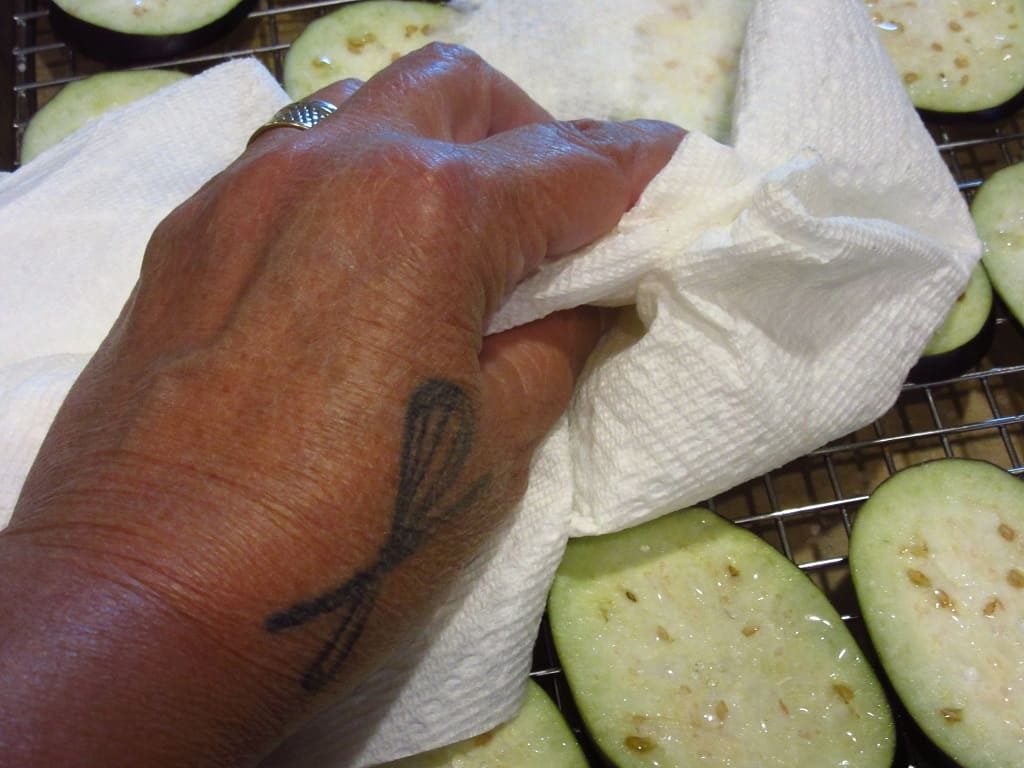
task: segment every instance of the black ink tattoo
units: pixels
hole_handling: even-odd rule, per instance
[[[277,633],[309,623],[323,616],[334,615],[336,627],[302,677],[302,686],[310,692],[320,690],[334,678],[362,633],[374,605],[385,575],[414,553],[448,520],[477,501],[489,481],[487,475],[473,483],[467,492],[451,503],[445,503],[445,498],[463,469],[471,449],[475,433],[475,420],[469,399],[458,386],[444,380],[428,380],[413,392],[406,410],[397,490],[391,527],[374,564],[355,575],[333,590],[270,615],[263,624],[268,632]]]

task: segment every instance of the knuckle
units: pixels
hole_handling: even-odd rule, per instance
[[[614,146],[614,139],[608,135],[603,124],[595,120],[576,120],[551,123],[549,127],[555,139],[585,154],[598,162],[612,166],[617,165],[609,154],[609,149]]]
[[[442,156],[433,158],[423,169],[419,177],[419,192],[427,199],[431,199],[447,208],[463,208],[464,204],[473,201],[471,191],[475,174],[471,165],[457,153],[447,153]]]
[[[456,217],[457,212],[473,208],[475,197],[476,173],[472,165],[457,148],[446,146],[395,144],[386,149],[386,163],[398,177],[393,185],[401,195],[403,203],[403,216],[413,216],[423,231],[443,228]]]
[[[302,165],[313,160],[310,152],[293,140],[304,136],[294,129],[288,128],[274,129],[288,132],[294,136],[283,135],[271,138],[277,139],[272,143],[268,141],[264,145],[255,146],[245,153],[224,173],[217,177],[217,181],[232,193],[242,193],[252,191],[262,194],[279,187],[282,180],[292,178],[302,178]]]
[[[542,129],[549,132],[548,140],[552,146],[562,147],[561,158],[568,162],[578,164],[581,170],[585,170],[591,181],[610,192],[615,191],[624,198],[628,197],[629,160],[630,152],[623,144],[623,138],[606,124],[600,121],[587,120],[577,121],[557,122],[545,125]]]
[[[487,91],[497,74],[487,61],[472,49],[457,44],[438,42],[433,42],[406,57],[410,59],[411,68],[404,73],[417,85],[419,77],[426,73],[435,79],[439,76],[450,81],[460,81],[467,84],[470,89],[477,91],[476,101],[481,101],[487,98]]]
[[[470,48],[459,44],[435,41],[424,46],[416,55],[425,59],[437,62],[445,62],[463,68],[474,70],[484,69],[488,66],[482,57]]]
[[[489,167],[476,158],[473,151],[450,145],[441,145],[439,151],[401,149],[395,159],[402,158],[399,175],[388,194],[394,232],[401,238],[400,259],[411,267],[416,278],[409,282],[427,293],[435,308],[441,301],[446,307],[442,313],[445,323],[476,334],[480,331],[475,314],[465,314],[466,306],[477,306],[486,314],[492,313],[509,290],[510,274],[516,271],[519,247],[532,234],[533,228],[518,226],[517,206],[522,202],[509,199],[510,193],[492,180]]]

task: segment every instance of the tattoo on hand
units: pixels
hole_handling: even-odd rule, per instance
[[[390,531],[372,566],[357,573],[336,588],[307,601],[302,601],[269,616],[263,624],[267,632],[276,633],[306,624],[324,616],[331,616],[335,626],[328,639],[303,675],[302,687],[311,692],[320,690],[334,678],[362,633],[374,605],[385,575],[418,550],[447,520],[474,504],[490,481],[488,476],[481,477],[461,496],[449,504],[445,499],[468,459],[475,433],[475,420],[469,399],[460,387],[443,380],[427,380],[413,392],[406,411],[396,497]]]

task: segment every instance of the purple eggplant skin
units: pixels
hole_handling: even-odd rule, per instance
[[[962,112],[948,112],[924,109],[917,110],[922,120],[930,124],[954,124],[977,123],[989,123],[1005,119],[1013,115],[1024,106],[1024,90],[1021,90],[1004,102],[984,109]]]
[[[256,5],[257,0],[242,0],[226,14],[207,25],[188,31],[163,35],[132,34],[108,29],[76,18],[51,0],[48,4],[50,24],[55,35],[77,52],[102,64],[120,67],[147,64],[172,59],[203,47],[225,36],[241,24]]]
[[[996,325],[996,310],[994,305],[986,320],[977,334],[965,343],[948,351],[921,357],[910,370],[906,378],[908,383],[922,385],[929,384],[957,377],[974,367],[989,350],[993,341]]]

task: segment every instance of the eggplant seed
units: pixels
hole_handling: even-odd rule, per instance
[[[944,708],[940,710],[940,714],[945,722],[948,724],[955,724],[963,721],[963,708]]]
[[[994,597],[986,603],[983,609],[983,614],[988,617],[993,616],[997,610],[1000,610],[1004,608],[1002,601],[998,597]]]
[[[916,569],[908,569],[907,574],[908,578],[914,585],[922,587],[927,587],[931,585],[930,579],[922,572]]]
[[[843,702],[848,704],[853,700],[855,693],[851,687],[842,683],[833,684],[832,688]]]
[[[635,736],[628,736],[624,741],[626,747],[637,752],[645,752],[653,750],[657,747],[657,742],[647,737]]]
[[[716,717],[719,721],[724,723],[727,719],[729,714],[729,708],[724,700],[720,700],[715,707],[715,713]]]

